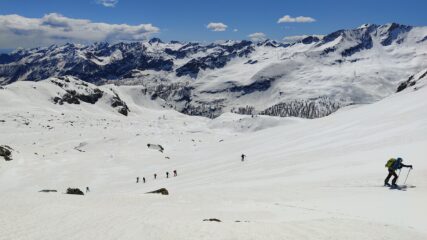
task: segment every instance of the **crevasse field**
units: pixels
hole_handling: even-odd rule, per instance
[[[427,100],[426,79],[416,86],[372,104],[346,107],[327,117],[312,120],[258,116],[253,117],[227,113],[213,120],[185,115],[158,107],[149,100],[136,97],[131,87],[115,87],[122,99],[126,101],[131,111],[127,118],[101,104],[55,105],[50,99],[60,88],[46,81],[36,83],[17,82],[0,90],[0,121],[0,145],[8,145],[14,149],[12,162],[0,159],[0,240],[30,239],[56,240],[71,239],[265,239],[352,239],[427,240]],[[381,186],[387,174],[384,164],[391,157],[403,157],[404,163],[415,165],[406,183],[408,188],[404,190],[393,190]],[[64,194],[68,187],[77,187],[83,190],[88,186],[91,191],[83,196]],[[148,143],[161,144],[165,149],[163,153],[146,147]],[[169,195],[144,194],[163,187],[169,191]],[[402,185],[408,169],[404,168],[398,183]],[[41,189],[57,189],[58,193],[40,193]],[[146,183],[135,183],[137,176],[146,178]],[[222,222],[203,221],[214,217]],[[239,157],[243,153],[247,156],[243,163]],[[175,169],[179,172],[177,178],[171,173]],[[166,170],[173,175],[166,179]],[[154,172],[158,174],[157,180],[152,179]]]

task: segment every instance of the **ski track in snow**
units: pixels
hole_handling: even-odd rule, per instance
[[[6,144],[14,148],[12,161],[0,161],[0,239],[266,239],[405,239],[418,240],[427,239],[425,224],[427,193],[427,148],[427,88],[409,89],[373,104],[345,108],[327,117],[313,120],[261,116],[255,117],[226,114],[215,120],[183,115],[173,111],[156,109],[148,102],[130,100],[138,97],[122,95],[132,112],[126,118],[107,106],[82,103],[78,105],[54,105],[45,94],[54,93],[57,89],[44,83],[24,83],[20,82],[0,91],[0,121],[1,145]],[[415,165],[407,184],[416,187],[401,191],[380,187],[387,173],[384,165],[389,157],[402,156],[406,163]],[[84,196],[63,194],[69,186],[84,190],[87,185],[92,191]],[[162,187],[168,188],[169,196],[144,194]],[[164,153],[147,148],[147,143],[160,144],[165,148]],[[166,170],[171,174],[176,168],[179,177],[165,177]],[[38,193],[43,189],[56,189],[59,193]],[[137,176],[146,178],[148,183],[135,183]],[[222,222],[203,222],[210,218],[219,218]],[[248,155],[244,162],[239,161],[242,153]],[[153,179],[153,173],[158,173],[158,180]],[[37,85],[37,92],[31,85]],[[407,168],[400,175],[405,176]]]

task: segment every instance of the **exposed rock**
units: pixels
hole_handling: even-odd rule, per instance
[[[252,42],[248,41],[242,41],[231,45],[222,45],[216,46],[214,45],[208,46],[208,48],[217,47],[221,48],[221,50],[212,53],[206,56],[192,59],[188,62],[176,70],[176,76],[180,77],[186,75],[196,79],[200,70],[212,69],[221,68],[225,66],[229,61],[238,56],[241,57],[249,55],[253,51],[251,46]]]
[[[53,99],[54,103],[57,103],[61,105],[65,102],[65,103],[72,104],[80,104],[80,100],[87,103],[94,104],[103,96],[103,92],[99,89],[94,89],[93,93],[84,94],[78,93],[74,90],[67,90],[67,94],[66,92],[62,97],[56,97]]]
[[[167,189],[166,188],[162,188],[154,191],[148,192],[146,193],[148,194],[156,194],[169,195],[169,193]]]
[[[151,44],[156,43],[164,43],[160,40],[162,39],[157,38],[153,38],[149,40],[150,45]]]
[[[239,223],[243,223],[241,222],[249,223],[249,221],[245,220],[246,221],[237,220],[234,222]]]
[[[410,76],[407,80],[399,84],[399,85],[396,92],[400,92],[407,88],[407,87],[412,86],[416,84],[416,81],[414,80],[414,76]]]
[[[275,78],[262,78],[248,85],[242,86],[235,86],[230,88],[229,90],[232,92],[241,92],[242,94],[243,95],[248,94],[259,91],[264,91],[268,90],[271,86],[272,82],[276,81],[275,80]]]
[[[208,219],[204,219],[203,221],[217,222],[221,222],[222,221],[216,218],[210,218]]]
[[[418,81],[426,77],[427,75],[427,70],[423,71],[425,72],[421,72],[417,74],[411,76],[405,81],[399,84],[399,85],[396,92],[400,92],[404,90],[409,87],[411,87],[417,84]]]
[[[111,102],[112,101],[111,105],[113,108],[117,108],[117,111],[121,114],[125,116],[127,116],[130,111],[126,103],[122,100],[121,99],[117,93],[116,93],[111,89],[114,93],[116,95],[112,98]]]
[[[253,60],[251,59],[246,62],[243,64],[254,64],[258,63],[258,60]]]
[[[44,189],[39,191],[40,192],[48,193],[51,192],[57,192],[57,190]]]
[[[160,144],[147,144],[147,146],[150,150],[151,149],[157,150],[163,153],[164,149]]]
[[[315,42],[319,42],[321,40],[318,37],[314,36],[309,36],[304,38],[300,41],[304,44],[310,44]]]
[[[14,150],[10,147],[6,145],[1,145],[0,148],[0,157],[2,157],[7,161],[11,161],[12,159],[12,150]]]
[[[84,193],[78,188],[68,188],[66,192],[66,194],[71,194],[80,195],[84,195]]]
[[[385,37],[381,42],[381,43],[383,46],[387,46],[391,45],[394,41],[399,44],[403,42],[403,39],[401,38],[402,34],[404,34],[410,31],[413,27],[409,26],[407,26],[395,23],[391,23],[386,30],[387,31],[384,31],[383,37]],[[386,25],[382,28],[387,27],[387,25]]]
[[[421,43],[427,41],[427,36],[424,37],[424,38],[418,41],[417,42],[417,43]],[[0,89],[1,89],[1,88],[0,87]]]
[[[362,35],[359,44],[356,45],[352,47],[348,48],[341,52],[341,53],[343,57],[347,57],[352,55],[363,50],[371,49],[373,46],[373,41],[370,35],[366,33],[367,34]]]

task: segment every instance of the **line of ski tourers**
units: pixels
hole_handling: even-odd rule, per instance
[[[405,179],[403,183],[403,186],[405,186],[407,180],[410,172],[413,168],[413,166],[411,165],[407,165],[403,164],[403,159],[399,157],[397,158],[392,158],[387,161],[385,165],[388,171],[388,174],[384,181],[384,186],[389,187],[393,189],[400,189],[403,187],[397,185],[397,181],[400,175],[402,167],[403,168],[409,168]],[[178,177],[177,170],[173,170],[173,177]],[[241,158],[242,163],[245,159],[246,155],[242,154]],[[140,177],[136,177],[136,183],[140,183]],[[142,182],[146,184],[146,178],[142,176]],[[157,175],[155,172],[153,175],[154,179],[157,179]],[[86,187],[86,193],[90,192],[90,191],[89,187]],[[169,172],[166,172],[166,178],[169,178]],[[392,176],[393,178],[391,183],[390,185],[389,181]],[[397,170],[399,170],[399,173],[396,173]]]
[[[177,174],[177,170],[173,170],[173,176],[175,177],[179,176]],[[138,177],[136,177],[136,183],[139,183],[140,182],[140,178]],[[145,177],[142,177],[142,182],[145,183],[146,183],[146,181]],[[154,179],[157,179],[157,175],[155,172],[153,175]],[[169,172],[166,172],[166,178],[169,178]]]
[[[397,181],[400,175],[402,167],[403,168],[409,168],[409,170],[403,183],[403,185],[406,184],[409,174],[413,167],[412,165],[407,165],[403,164],[403,159],[399,157],[397,158],[392,158],[387,161],[385,165],[388,171],[388,174],[384,181],[384,186],[388,186],[387,187],[399,189],[401,187],[397,185]],[[241,159],[242,163],[245,159],[247,155],[243,154],[241,155]],[[177,175],[177,170],[173,170],[174,177],[178,176]],[[136,183],[140,183],[140,178],[136,176]],[[145,177],[142,177],[142,182],[145,183],[146,181]],[[166,178],[169,178],[169,172],[166,172]],[[157,179],[157,175],[158,174],[154,173],[154,179]],[[389,181],[392,176],[393,178],[391,183],[390,185]],[[399,170],[399,173],[396,173],[397,170]]]

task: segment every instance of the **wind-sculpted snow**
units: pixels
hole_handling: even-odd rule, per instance
[[[305,36],[291,43],[285,43],[269,40],[259,42],[241,41],[225,41],[207,44],[178,42],[179,41],[163,42],[157,37],[145,42],[99,43],[88,45],[69,44],[32,49],[21,49],[9,54],[0,54],[0,84],[4,85],[17,81],[39,81],[53,77],[71,76],[98,85],[108,84],[140,86],[145,90],[141,98],[149,97],[157,101],[162,107],[175,109],[186,114],[210,117],[216,117],[225,112],[247,112],[246,105],[251,107],[250,113],[259,113],[283,116],[296,116],[308,118],[325,116],[348,104],[370,103],[377,101],[395,92],[402,80],[427,67],[427,27],[413,27],[393,23],[383,25],[365,24],[355,29],[339,30],[325,36]],[[62,102],[75,102],[72,91]],[[326,103],[313,102],[313,99],[328,99]],[[310,105],[307,110],[306,103]]]

